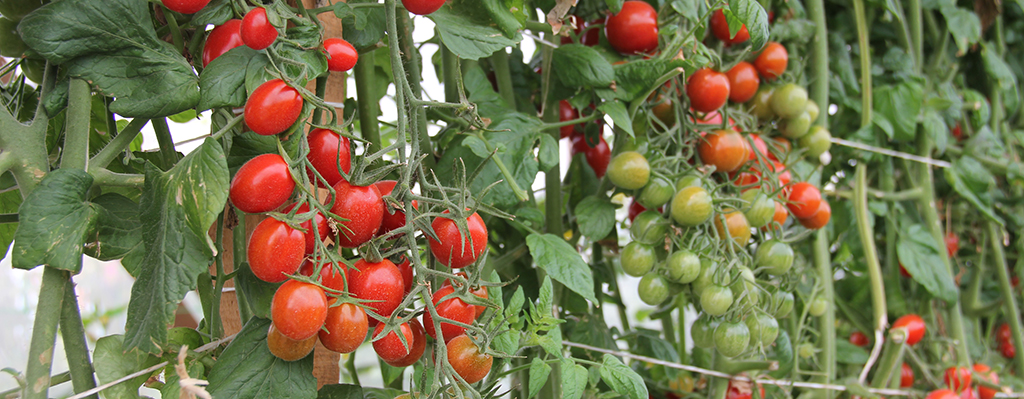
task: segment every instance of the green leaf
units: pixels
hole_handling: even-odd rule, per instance
[[[329,385],[325,385],[318,390],[317,399],[363,399],[364,396],[362,387],[358,385],[346,384],[333,384]],[[337,3],[341,5],[345,3]]]
[[[112,382],[126,376],[155,365],[159,362],[159,358],[145,353],[122,351],[122,347],[124,336],[120,335],[111,335],[99,339],[96,343],[94,354],[94,363],[96,371],[96,376],[100,385]],[[113,386],[103,391],[104,398],[139,398],[139,389],[151,375],[142,375]]]
[[[550,234],[535,234],[527,236],[527,244],[534,259],[534,263],[547,272],[551,278],[561,283],[574,292],[593,303],[598,303],[593,291],[593,278],[590,268],[575,249],[560,237]]]
[[[290,43],[279,41],[276,49],[279,56],[286,60],[294,61],[277,64],[285,76],[295,81],[297,85],[303,86],[308,82],[323,74],[327,71],[327,59],[325,54],[318,48],[306,49],[298,47]]]
[[[122,258],[141,244],[141,222],[139,218],[139,205],[127,198],[117,193],[107,193],[93,199],[94,203],[100,206],[96,240],[91,245],[87,245],[85,251],[88,255],[101,260],[108,261]]]
[[[598,110],[606,114],[611,117],[616,127],[627,133],[631,137],[635,136],[633,128],[633,121],[624,103],[618,100],[611,101],[606,101],[598,106]]]
[[[512,13],[512,7],[506,5],[507,0],[483,0],[479,2],[487,11],[491,18],[508,39],[513,39],[522,27],[521,21]],[[513,7],[519,10],[523,10],[523,0],[518,0],[518,7]]]
[[[600,371],[603,379],[611,388],[620,394],[635,399],[643,399],[648,398],[648,391],[642,377],[632,369],[623,364],[620,360],[613,356],[608,354],[604,354]]]
[[[640,60],[614,66],[616,90],[620,99],[627,102],[635,101],[647,95],[661,77],[676,68],[683,67],[687,76],[698,69],[691,61],[677,60],[664,60],[651,59],[649,60]]]
[[[625,1],[626,0],[605,0],[605,1],[610,12],[614,15],[620,12]]]
[[[10,214],[11,213],[17,213],[22,201],[20,190],[9,190],[4,192],[0,192],[0,213]],[[6,257],[9,248],[14,239],[18,223],[4,223],[0,225],[0,258]]]
[[[292,362],[285,361],[275,356],[270,352],[266,341],[270,320],[259,318],[251,318],[219,357],[216,364],[210,371],[208,392],[214,397],[220,399],[267,398],[309,398],[316,397],[316,379],[313,375],[313,358],[311,354],[300,360]]]
[[[342,25],[348,27],[355,27],[355,29],[344,29],[342,37],[357,49],[368,48],[377,44],[384,37],[386,21],[384,7],[360,7],[354,9],[354,15],[342,19]],[[353,0],[348,2],[349,4],[372,3],[377,3],[377,0]]]
[[[25,200],[19,211],[19,222],[15,235],[12,260],[12,267],[29,270],[41,264],[76,273],[81,271],[83,244],[94,228],[100,213],[98,206],[86,200],[93,181],[92,176],[79,169],[58,169],[47,174],[39,184]]]
[[[234,12],[231,6],[230,0],[212,0],[198,12],[193,15],[191,22],[192,26],[220,25],[226,22],[234,16]]]
[[[851,343],[848,340],[840,339],[835,341],[836,343],[836,358],[838,363],[857,365],[862,365],[866,363],[869,357],[869,356],[866,350]]]
[[[931,234],[926,231],[923,226],[917,224],[901,223],[896,245],[897,249],[898,259],[915,281],[922,285],[932,295],[949,303],[956,301],[958,294],[958,289],[945,267],[939,251],[945,251],[945,248],[940,249],[939,245]]]
[[[983,46],[982,53],[985,69],[990,82],[993,81],[997,83],[1000,90],[1015,96],[1017,95],[1017,80],[1011,68],[1000,56],[997,51],[989,46]]]
[[[474,136],[468,136],[462,141],[462,145],[468,148],[477,156],[481,158],[485,158],[490,156],[490,151],[487,150],[486,145],[482,140]]]
[[[890,138],[902,141],[912,141],[915,137],[917,120],[923,101],[924,94],[922,86],[916,82],[909,81],[894,85],[884,86],[875,88],[874,108],[877,113],[891,123],[893,127]]]
[[[236,285],[236,289],[242,293],[253,315],[257,317],[270,318],[270,308],[274,294],[281,283],[271,283],[261,280],[255,276],[247,264],[239,269],[235,279]]]
[[[949,133],[949,129],[939,112],[933,109],[929,109],[925,111],[922,126],[924,130],[934,142],[939,154],[944,153],[948,143]]]
[[[562,379],[562,399],[579,399],[583,396],[588,380],[588,371],[583,367],[576,364],[571,360],[567,359],[563,359],[560,364],[561,375]]]
[[[751,47],[756,50],[761,49],[767,42],[769,37],[768,18],[767,13],[758,1],[752,0],[730,0],[729,5],[729,10],[742,22],[746,25],[750,36]]]
[[[615,215],[615,206],[606,198],[599,196],[593,195],[585,198],[577,204],[575,211],[581,234],[592,240],[597,240],[602,239],[608,235],[614,227],[616,222]]]
[[[333,4],[333,10],[334,14],[338,19],[342,19],[353,16],[355,15],[355,11],[348,3],[344,2],[338,2]]]
[[[522,38],[518,32],[512,38],[506,37],[500,29],[493,26],[495,23],[485,10],[480,10],[478,0],[457,0],[448,2],[437,11],[427,16],[434,22],[443,43],[459,58],[474,60],[490,56],[494,52],[517,44]]]
[[[207,233],[226,203],[229,176],[223,148],[217,140],[208,137],[204,143],[180,161],[169,172],[162,172],[152,164],[146,163],[146,180],[140,207],[143,246],[139,246],[124,259],[125,267],[137,270],[138,277],[133,286],[127,315],[125,349],[157,354],[166,340],[167,325],[174,321],[176,307],[187,292],[196,288],[196,277],[207,270],[212,261],[215,247]]]
[[[793,351],[792,344],[788,333],[785,329],[781,329],[775,343],[773,354],[768,358],[778,362],[778,369],[768,372],[772,378],[781,378],[790,375],[795,358]]]
[[[989,191],[996,183],[995,179],[987,169],[976,160],[970,157],[962,157],[954,162],[952,167],[944,169],[944,175],[946,179],[957,193],[971,204],[989,219],[1001,225],[1005,225],[1005,221],[995,213],[992,207],[992,197]]]
[[[226,52],[209,63],[200,76],[200,100],[197,107],[200,111],[220,107],[238,107],[243,106],[247,97],[246,85],[246,74],[238,72],[246,69],[253,58],[257,56],[258,52],[246,46],[240,46]]]
[[[121,116],[154,118],[175,114],[195,106],[199,100],[198,79],[192,67],[174,47],[158,38],[151,20],[149,3],[130,0],[112,0],[100,2],[89,0],[67,0],[47,4],[24,18],[19,26],[22,37],[29,46],[45,58],[66,68],[70,76],[83,78],[105,95],[116,98],[109,108]]]
[[[529,371],[529,393],[528,397],[536,397],[540,390],[547,381],[552,368],[538,357],[534,357],[531,362],[531,365]]]
[[[977,43],[981,38],[982,34],[981,23],[977,15],[971,11],[951,4],[939,8],[946,21],[947,28],[953,37],[958,49],[958,56],[966,53],[972,45]]]
[[[561,81],[565,84],[572,87],[606,87],[612,84],[615,77],[615,73],[610,63],[593,48],[579,44],[571,44],[561,46],[555,49],[553,55],[552,66]]]
[[[547,171],[554,167],[558,166],[560,160],[559,145],[555,138],[547,134],[542,134],[540,137],[540,141],[538,153],[538,157],[540,169],[544,171]]]

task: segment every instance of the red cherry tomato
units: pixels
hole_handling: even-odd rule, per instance
[[[944,375],[944,381],[947,386],[958,392],[962,390],[970,387],[972,376],[970,369],[966,367],[950,367],[945,370]]]
[[[298,91],[287,85],[282,79],[273,79],[257,87],[249,97],[246,102],[244,109],[245,124],[253,131],[261,135],[275,135],[285,131],[295,123],[300,115],[303,107],[303,100]]]
[[[347,267],[344,263],[338,262],[332,263],[323,263],[320,274],[317,281],[325,287],[332,290],[340,292],[346,292],[345,280],[347,273]],[[305,276],[312,276],[316,266],[312,261],[306,259],[299,268],[298,273]]]
[[[728,71],[726,75],[728,78],[730,90],[729,93],[729,100],[735,103],[744,103],[750,100],[758,90],[760,81],[758,74],[753,65],[745,61],[741,61]]]
[[[710,19],[710,27],[714,35],[721,41],[727,45],[738,44],[749,40],[749,32],[746,26],[744,24],[734,37],[731,37],[730,31],[727,20],[722,9],[717,9],[712,15]]]
[[[481,352],[479,347],[466,335],[461,335],[449,341],[446,346],[448,359],[450,364],[457,374],[470,384],[478,382],[484,378],[489,372],[493,363],[493,356]]]
[[[385,207],[379,190],[375,185],[365,186],[354,186],[345,180],[341,180],[333,186],[337,196],[330,212],[348,221],[338,221],[338,232],[336,244],[344,248],[355,248],[369,241],[379,231],[385,212]]]
[[[905,329],[907,337],[905,342],[912,347],[922,339],[926,332],[926,325],[922,318],[915,314],[908,314],[897,319],[892,325],[892,329]]]
[[[340,38],[329,38],[324,41],[324,47],[325,51],[328,56],[328,67],[329,71],[342,72],[350,70],[354,67],[358,60],[358,51],[347,41]]]
[[[1015,357],[1016,352],[1016,348],[1013,342],[1009,341],[1004,341],[1000,343],[999,348],[1000,352],[1004,358],[1011,359]]]
[[[573,156],[579,153],[583,153],[588,164],[594,172],[597,178],[602,178],[605,174],[611,158],[611,151],[606,141],[602,136],[598,136],[598,141],[596,145],[591,147],[583,134],[572,136],[572,143],[571,152]]]
[[[279,154],[263,154],[255,157],[246,162],[236,173],[229,186],[229,197],[232,203],[240,210],[247,213],[259,213],[272,211],[285,203],[292,194],[296,186],[286,162]]]
[[[784,158],[791,150],[792,146],[788,139],[784,137],[780,136],[770,138],[773,140],[773,145],[780,151]],[[781,160],[776,156],[774,151],[770,151],[768,155],[771,160],[781,162]]]
[[[997,328],[996,333],[996,337],[997,341],[1002,342],[1007,342],[1011,341],[1012,337],[1012,332],[1010,326],[1006,323],[1001,323]]]
[[[905,278],[912,278],[912,276],[903,265],[901,262],[899,265],[900,271],[900,275]]]
[[[784,224],[788,217],[789,213],[787,209],[782,203],[777,201],[775,207],[775,211],[773,217],[773,222],[778,223],[780,227]]]
[[[455,289],[450,285],[440,287],[431,298],[439,317],[467,324],[471,324],[475,318],[475,307],[466,303],[458,298],[452,298],[442,301],[444,297],[453,293]],[[447,342],[456,337],[464,333],[466,328],[461,326],[442,321],[440,323],[441,331],[444,336],[444,341]],[[434,320],[430,312],[425,312],[423,316],[423,324],[427,335],[433,338],[437,338]]]
[[[926,397],[926,399],[961,399],[954,391],[947,389],[938,389],[940,390],[931,391]]]
[[[624,2],[620,12],[607,18],[605,25],[605,32],[610,45],[617,51],[623,54],[645,54],[654,52],[658,46],[658,16],[656,10],[649,4],[643,1],[631,0]]]
[[[278,35],[278,31],[270,22],[267,17],[266,9],[262,7],[256,7],[248,12],[243,18],[240,28],[241,37],[245,45],[256,50],[261,50],[270,46],[276,39]]]
[[[402,261],[395,265],[401,273],[406,295],[410,292],[415,283],[414,280],[414,272],[412,267],[411,262],[407,256],[402,255]]]
[[[313,218],[301,223],[300,227],[305,230],[304,234],[306,243],[305,250],[306,255],[311,254],[315,251],[316,237],[319,237],[321,242],[325,241],[329,232],[329,228],[327,223],[327,219],[318,210]],[[311,211],[307,203],[303,203],[298,207],[297,214],[307,213]],[[293,204],[283,209],[284,214],[290,212],[297,204]],[[317,226],[315,234],[311,226],[314,220]]]
[[[473,263],[483,254],[487,247],[488,231],[481,217],[475,212],[467,218],[468,237],[464,237],[453,220],[442,217],[435,218],[431,226],[439,239],[428,237],[430,248],[433,255],[441,263],[453,269],[463,268]]]
[[[731,380],[730,379],[726,395],[726,399],[753,399],[753,394],[750,382],[747,381]],[[762,399],[766,398],[763,386],[758,385],[760,396],[758,397]]]
[[[327,317],[327,298],[323,290],[315,285],[294,280],[288,280],[278,288],[274,295],[271,306],[271,317],[276,328],[284,335],[295,340],[303,340],[315,336],[323,325]]]
[[[945,236],[945,242],[947,249],[948,254],[951,258],[955,256],[959,249],[960,240],[958,236],[952,232],[948,232]]]
[[[638,215],[647,209],[637,201],[635,196],[628,209],[628,218],[631,223]]]
[[[371,263],[359,258],[348,271],[348,288],[351,295],[361,300],[374,301],[366,303],[366,308],[387,319],[400,305],[404,296],[404,282],[400,271],[390,260],[384,259],[378,263]],[[369,318],[369,326],[377,325],[378,321],[374,318]]]
[[[350,140],[333,131],[319,128],[310,132],[306,137],[310,150],[306,157],[315,170],[332,186],[344,179],[338,168],[347,174],[351,169],[351,159]],[[309,172],[310,181],[315,181],[319,185],[323,185],[310,170]]]
[[[960,123],[957,123],[951,130],[952,135],[957,141],[961,141],[965,139]]]
[[[762,155],[760,156],[766,157],[769,153],[769,151],[766,143],[759,134],[751,134],[750,138],[754,145],[750,146],[750,150],[748,159],[751,161],[756,161],[758,157],[757,153]],[[777,162],[774,164],[779,165]],[[781,169],[785,169],[784,167]]]
[[[959,399],[975,399],[977,398],[973,390],[969,389],[966,389],[960,393]]]
[[[851,334],[849,338],[849,342],[854,345],[860,347],[865,347],[869,345],[870,341],[868,337],[863,333],[859,331],[856,331]]]
[[[811,184],[806,182],[799,182],[790,187],[790,192],[788,198],[789,204],[787,205],[789,210],[796,218],[801,219],[808,218],[814,215],[818,210],[822,199],[821,194],[818,188]]]
[[[567,100],[561,100],[559,103],[559,114],[560,122],[564,122],[574,120],[579,118],[579,113]],[[562,126],[560,129],[560,138],[572,137],[578,128],[582,129],[582,124],[578,124],[576,125]]]
[[[413,336],[413,342],[409,353],[400,359],[395,361],[384,361],[394,367],[405,367],[413,365],[421,358],[425,351],[426,343],[424,328],[418,319],[413,319],[408,322]]]
[[[702,162],[706,165],[714,165],[717,171],[726,173],[735,171],[749,159],[749,155],[751,151],[749,144],[741,134],[731,130],[717,130],[705,136],[698,146],[698,153]]]
[[[773,80],[782,75],[786,70],[788,63],[788,53],[785,47],[777,42],[770,42],[755,60],[754,65],[761,76],[767,80]]]
[[[406,222],[406,216],[404,212],[396,209],[393,215],[385,211],[378,234],[378,235],[382,235],[388,232],[405,226]],[[376,183],[375,184],[382,196],[390,195],[397,184],[397,181],[391,180],[383,180]],[[412,204],[414,208],[418,209],[418,202],[413,199]]]
[[[901,388],[906,388],[911,387],[914,383],[915,379],[915,375],[913,370],[910,366],[903,362],[901,366],[900,385]]]
[[[250,267],[254,275],[261,280],[273,283],[281,282],[287,279],[287,274],[293,274],[301,266],[305,253],[305,235],[300,231],[292,228],[283,222],[272,218],[267,218],[258,224],[249,239],[247,250],[247,255]]]
[[[691,107],[698,112],[707,113],[718,110],[725,104],[730,95],[730,83],[729,78],[724,74],[706,67],[697,71],[688,78],[686,86],[686,93],[691,103]]]
[[[828,202],[824,198],[820,202],[818,210],[808,218],[798,219],[802,226],[808,229],[815,230],[823,228],[829,222],[831,215],[831,208]]]
[[[428,15],[438,10],[445,4],[445,0],[402,0],[403,7],[411,13],[418,15]]]
[[[364,310],[355,304],[349,303],[344,303],[337,306],[329,307],[324,325],[326,329],[321,329],[318,333],[320,341],[327,349],[341,353],[350,353],[355,351],[365,339],[368,328],[368,319]],[[332,297],[330,303],[335,302]]]
[[[373,347],[378,356],[386,362],[396,362],[411,354],[411,350],[415,345],[415,339],[409,323],[403,323],[399,327],[378,339],[382,334],[385,324],[378,324],[374,330],[373,335]],[[400,332],[405,337],[405,345],[402,340],[396,332]]]
[[[207,37],[202,52],[202,63],[204,68],[208,66],[211,61],[230,50],[237,47],[244,45],[240,32],[242,21],[238,19],[232,19],[214,28]]]
[[[170,10],[184,14],[193,14],[199,11],[208,4],[210,0],[162,0],[163,5]]]
[[[470,292],[476,296],[485,299],[489,298],[489,295],[486,287],[480,286],[470,290]],[[486,309],[486,306],[479,305],[475,305],[475,318],[479,318]],[[447,279],[443,282],[442,287],[447,286],[452,286],[452,283],[450,279]],[[454,273],[464,278],[467,277],[466,273],[462,272]],[[461,284],[457,283],[456,282],[455,286],[461,287]]]
[[[287,361],[296,361],[306,357],[310,353],[312,352],[316,342],[317,337],[315,335],[304,340],[294,340],[282,334],[272,322],[267,334],[267,340],[268,348],[272,354],[281,359]]]
[[[580,44],[587,46],[594,46],[599,44],[599,36],[600,30],[598,29],[591,28],[592,25],[604,24],[604,18],[602,18],[586,23],[576,15],[570,15],[571,22],[575,25],[574,34],[578,39]],[[570,37],[561,37],[561,44],[572,44],[574,40]],[[586,33],[583,33],[585,29]]]
[[[995,384],[999,384],[999,376],[986,365],[981,363],[972,365],[972,369],[978,374],[979,379]],[[998,390],[979,384],[978,385],[978,397],[981,399],[993,399]]]

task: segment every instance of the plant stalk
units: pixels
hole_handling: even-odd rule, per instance
[[[499,89],[499,93],[506,103],[509,109],[516,109],[516,104],[515,93],[512,84],[512,80],[509,63],[509,56],[504,49],[500,49],[491,55],[490,59],[491,63]]]
[[[370,142],[373,150],[378,150],[383,147],[378,123],[379,109],[375,84],[376,51],[361,54],[359,59],[354,68],[354,74],[357,97],[361,137]]]
[[[76,393],[87,391],[96,387],[96,381],[94,377],[95,370],[91,362],[83,324],[73,281],[69,278],[66,282],[64,299],[61,308],[61,318],[59,323],[60,329],[74,389]],[[97,398],[96,394],[90,397]]]
[[[871,285],[872,311],[873,311],[872,328],[877,331],[883,331],[888,324],[887,317],[887,310],[883,277],[880,265],[878,261],[878,252],[875,244],[872,227],[869,219],[873,217],[868,210],[866,193],[867,185],[867,165],[863,162],[858,162],[855,174],[855,186],[854,211],[856,216],[857,228],[863,250],[863,254]],[[876,345],[882,344],[876,341]]]
[[[52,363],[58,323],[60,318],[62,305],[70,276],[69,272],[46,266],[44,270],[35,316],[26,369],[26,385],[22,395],[23,399],[47,399],[50,382]]]
[[[1006,306],[1005,312],[1012,332],[1013,343],[1016,349],[1016,354],[1014,359],[1016,368],[1019,372],[1024,369],[1024,335],[1019,309],[1014,295],[1010,277],[1007,267],[1006,260],[1001,238],[1003,235],[999,226],[994,221],[988,221],[987,225],[990,241],[994,255],[994,264],[998,279],[1001,294]]]
[[[836,366],[836,344],[835,307],[830,305],[819,319],[820,333],[819,342],[821,376],[814,378],[817,382],[830,385],[835,378]],[[833,273],[826,229],[821,229],[816,232],[813,250],[814,264],[819,275],[820,294],[829,303],[834,303]],[[835,392],[829,391],[823,391],[826,396],[830,398],[835,396]]]
[[[155,118],[151,120],[159,146],[161,163],[161,169],[165,171],[169,170],[177,161],[177,155],[172,137],[167,123],[166,118]]]
[[[868,28],[866,20],[864,0],[853,0],[853,5],[857,30],[860,58],[861,85],[862,99],[861,124],[862,128],[869,126],[872,120],[872,109],[873,105],[872,92],[871,60],[868,33]],[[823,115],[828,112],[822,112]]]

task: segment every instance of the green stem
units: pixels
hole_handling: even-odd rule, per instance
[[[243,268],[247,260],[246,241],[246,220],[243,214],[237,218],[237,223],[232,232],[233,270],[237,272]],[[244,291],[237,289],[237,283],[235,291],[239,309],[240,319],[243,324],[247,322],[252,316],[252,311],[248,299],[244,294]]]
[[[881,267],[878,261],[878,254],[874,239],[871,220],[872,214],[868,211],[866,190],[867,186],[866,176],[867,172],[867,165],[863,162],[859,162],[856,167],[855,178],[855,189],[854,208],[859,236],[861,243],[871,285],[871,292],[873,316],[872,324],[873,330],[884,330],[888,324],[887,319],[887,311],[884,284]]]
[[[152,123],[159,146],[161,159],[161,169],[165,171],[170,169],[177,161],[177,155],[170,131],[165,118],[153,118]]]
[[[184,52],[184,43],[180,29],[180,28],[173,14],[166,12],[162,15],[164,15],[166,19],[171,33],[172,39],[173,44],[179,54]]]
[[[206,315],[207,320],[210,322],[212,335],[215,339],[222,337],[224,333],[222,319],[220,315],[220,309],[221,297],[227,278],[223,261],[223,255],[224,251],[223,244],[224,218],[226,213],[222,212],[220,216],[217,220],[216,229],[216,237],[215,244],[217,248],[217,253],[215,257],[216,272],[217,272],[213,296],[213,303],[211,309],[211,313]]]
[[[835,311],[834,306],[829,306],[820,318],[820,333],[819,342],[821,376],[816,378],[818,383],[831,384],[835,377],[836,363],[836,342]],[[825,229],[816,231],[813,250],[814,256],[814,264],[818,272],[822,296],[829,304],[834,302],[833,272],[831,262],[827,233]],[[825,395],[830,398],[834,396],[834,391],[824,391]]]
[[[115,158],[129,147],[131,143],[149,120],[144,118],[135,118],[105,146],[89,161],[90,168],[104,168],[112,162]]]
[[[354,68],[354,74],[359,115],[360,131],[363,138],[370,142],[373,149],[378,150],[383,147],[378,123],[379,109],[379,103],[375,100],[378,98],[375,92],[375,66],[375,52],[369,52],[361,55]]]
[[[72,280],[68,278],[66,282],[64,299],[61,308],[60,330],[75,392],[83,392],[96,387],[95,372],[89,356],[89,349],[87,343],[83,324],[80,313],[79,305]],[[90,398],[96,398],[96,395],[91,395]]]
[[[50,377],[58,323],[60,318],[63,300],[70,276],[68,272],[47,266],[44,269],[35,316],[26,369],[26,385],[22,395],[23,399],[48,399],[48,390],[51,384]]]
[[[828,40],[824,0],[807,0],[806,4],[808,13],[815,25],[814,35],[812,39],[812,58],[810,62],[812,81],[810,96],[822,109],[827,110],[829,102],[829,75]],[[823,126],[828,127],[828,112],[819,112],[817,124]]]
[[[61,373],[51,376],[50,381],[50,387],[65,383],[66,382],[71,381],[71,375],[70,371]],[[4,391],[0,392],[0,398],[15,398],[19,397],[18,394],[22,389],[21,387],[17,387]]]
[[[513,193],[520,202],[529,200],[528,194],[519,186],[515,178],[515,177],[507,167],[500,156],[495,155],[491,157],[491,159],[499,169]],[[496,147],[490,143],[490,142],[480,131],[476,131],[475,136],[483,142],[490,153],[496,151]]]
[[[872,82],[870,49],[868,35],[868,28],[866,20],[865,11],[864,0],[853,0],[855,19],[857,29],[860,57],[861,86],[862,96],[861,127],[866,127],[870,125],[872,120],[872,109],[873,105],[872,94]]]
[[[923,61],[923,46],[922,9],[921,0],[909,0],[909,2],[907,14],[909,18],[909,27],[911,40],[911,52],[914,65],[914,72],[921,73]]]
[[[1007,321],[1011,329],[1015,348],[1017,349],[1015,357],[1016,368],[1019,372],[1024,369],[1024,329],[1022,325],[1019,309],[1014,296],[1013,289],[1007,267],[1003,246],[1000,238],[1002,237],[1001,230],[995,222],[988,221],[987,224],[990,241],[994,255],[994,264],[999,282],[1000,291],[1006,306]]]
[[[490,59],[491,63],[499,89],[499,93],[510,109],[516,109],[515,93],[512,84],[512,79],[509,66],[509,57],[507,52],[502,48],[491,55]]]
[[[456,103],[461,101],[457,84],[456,83],[459,78],[458,74],[459,60],[457,56],[444,44],[440,42],[440,48],[442,60],[442,69],[444,86],[445,102]]]
[[[1008,171],[1008,162],[998,160],[979,154],[966,152],[963,148],[956,146],[947,146],[946,152],[954,156],[968,155],[977,160],[984,166],[992,172],[996,174],[1005,175]]]
[[[564,233],[563,220],[564,208],[562,203],[561,166],[560,162],[545,172],[545,220],[547,232],[559,236]],[[545,45],[542,49],[542,67],[544,73],[542,77],[543,109],[543,120],[548,123],[555,123],[559,122],[558,105],[550,91],[552,90],[551,77],[553,49]],[[557,141],[560,137],[558,130],[554,129],[547,132]],[[553,34],[548,34],[545,38],[553,39]]]
[[[86,169],[88,165],[90,117],[91,107],[91,89],[86,81],[79,79],[71,79],[69,90],[69,100],[66,118],[67,122],[67,131],[61,163],[62,168]]]
[[[328,76],[324,75],[316,78],[315,93],[318,98],[323,98],[325,94],[327,86],[328,80]],[[322,124],[322,119],[323,109],[319,107],[315,107],[312,113],[311,121],[315,124]],[[331,121],[336,123],[338,121]]]
[[[397,33],[399,41],[399,49],[401,53],[405,71],[407,75],[407,85],[411,89],[410,100],[414,101],[422,99],[420,55],[412,36],[413,25],[409,13],[403,12],[395,16],[396,31],[388,31]],[[412,126],[416,137],[419,141],[421,150],[431,154],[431,144],[427,127],[426,110],[422,107],[416,107],[410,115],[415,122]],[[431,155],[424,160],[424,167],[431,170],[437,162]]]
[[[882,355],[879,360],[878,366],[871,383],[871,387],[876,388],[883,388],[888,386],[893,376],[898,376],[897,368],[901,367],[904,350],[907,346],[902,342],[898,343],[887,339],[885,343],[885,347]]]

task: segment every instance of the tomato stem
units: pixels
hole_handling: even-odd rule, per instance
[[[868,29],[865,12],[864,0],[853,0],[854,11],[858,37],[861,77],[860,81],[861,85],[862,102],[861,109],[861,129],[871,125],[872,119],[873,102],[872,97],[872,77],[871,73],[872,67],[870,53],[870,47],[868,35]],[[820,112],[824,115],[828,112]],[[827,105],[824,110],[828,110]]]
[[[490,57],[491,64],[499,88],[498,92],[505,102],[509,109],[516,109],[517,104],[510,71],[509,62],[509,55],[503,48],[493,53]]]
[[[152,119],[153,128],[158,142],[161,162],[161,169],[165,171],[169,170],[177,161],[177,155],[173,141],[170,134],[166,119],[161,117]]]
[[[119,155],[129,148],[132,142],[141,130],[149,121],[147,118],[135,118],[120,132],[108,133],[116,136],[95,155],[89,161],[90,172],[95,168],[104,168],[108,165]]]
[[[897,342],[891,339],[886,339],[883,351],[870,387],[879,388],[883,388],[889,386],[891,379],[895,376],[898,378],[900,374],[896,370],[902,366],[902,362],[903,354],[907,345],[903,342]],[[865,371],[870,368],[870,362],[865,366]],[[866,377],[866,373],[862,373],[862,377]]]
[[[42,279],[32,332],[25,375],[26,383],[22,396],[26,399],[46,399],[50,383],[50,377],[58,323],[60,318],[62,304],[70,276],[69,272],[45,266]]]
[[[354,67],[353,72],[355,83],[358,111],[360,135],[371,143],[374,148],[381,148],[382,141],[380,135],[378,120],[379,112],[379,103],[375,85],[376,51],[363,53]]]
[[[89,356],[89,352],[79,306],[73,283],[70,277],[65,282],[64,299],[61,307],[60,330],[69,367],[73,371],[71,375],[74,391],[79,392],[87,391],[96,387],[96,381],[94,377],[95,371]]]
[[[994,264],[996,271],[1001,295],[1006,305],[1007,322],[1011,329],[1014,346],[1018,349],[1014,358],[1018,372],[1024,369],[1024,335],[1019,309],[1014,297],[1014,293],[1006,263],[1006,258],[1004,253],[1002,239],[1003,235],[1000,227],[994,221],[988,221],[987,224],[989,239],[994,255]]]
[[[828,306],[825,312],[819,319],[819,328],[820,334],[818,342],[821,355],[819,364],[823,375],[814,379],[817,383],[831,384],[835,377],[836,367],[836,343],[835,306]],[[830,304],[834,302],[833,269],[831,263],[831,255],[829,249],[828,234],[826,229],[821,229],[816,232],[813,246],[814,264],[818,274],[819,285],[821,289],[820,295]]]
[[[868,211],[867,200],[867,165],[863,162],[859,162],[856,167],[855,175],[854,202],[854,210],[856,217],[857,229],[863,251],[863,257],[869,274],[873,315],[871,323],[874,330],[884,330],[888,324],[884,282],[881,267],[878,261],[878,253],[873,236],[872,223],[873,215]],[[883,344],[876,341],[875,345]]]

